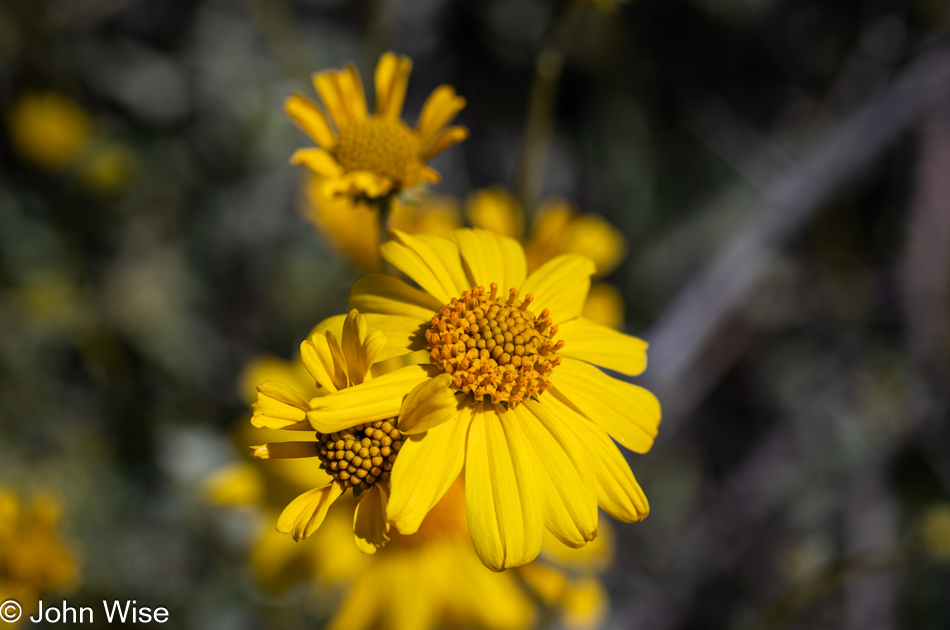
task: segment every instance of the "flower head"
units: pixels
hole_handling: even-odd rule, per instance
[[[359,498],[353,525],[357,546],[366,553],[373,553],[388,541],[389,525],[385,516],[391,470],[403,443],[402,435],[397,428],[401,422],[416,423],[436,422],[455,412],[455,400],[445,389],[447,381],[433,379],[414,388],[381,418],[362,422],[359,417],[365,412],[371,415],[381,409],[351,410],[351,421],[331,431],[317,430],[314,439],[303,441],[278,441],[252,447],[253,456],[260,459],[315,458],[331,479],[326,484],[301,494],[286,507],[278,519],[277,531],[291,534],[296,541],[307,538],[321,526],[330,507],[347,490],[352,489]],[[317,397],[309,401],[286,383],[267,381],[259,386],[251,424],[259,428],[313,433],[306,414],[322,400],[318,395],[344,391],[359,384],[386,389],[405,381],[406,375],[398,372],[373,378],[373,365],[387,356],[388,339],[380,329],[368,332],[366,320],[354,309],[343,321],[341,338],[334,333],[338,320],[327,322],[301,344],[301,357],[305,368],[319,389]]]
[[[91,125],[88,114],[74,101],[57,93],[24,94],[14,105],[9,116],[10,137],[14,148],[21,157],[42,167],[58,170],[68,166],[86,145],[90,137]]]
[[[359,422],[374,422],[391,416],[408,393],[428,383],[441,382],[457,401],[457,412],[399,418],[399,431],[408,436],[393,467],[387,517],[404,534],[412,534],[464,469],[468,522],[476,552],[487,567],[497,571],[527,563],[539,554],[545,526],[566,546],[580,547],[597,536],[597,505],[616,518],[630,523],[647,516],[648,503],[612,438],[633,451],[646,452],[652,445],[660,419],[659,403],[647,390],[604,374],[596,365],[632,376],[644,371],[646,343],[584,318],[581,314],[595,268],[591,260],[575,254],[559,255],[528,275],[524,251],[516,241],[481,230],[455,230],[451,239],[391,231],[391,240],[380,247],[383,259],[417,283],[418,289],[391,275],[369,274],[352,287],[351,306],[375,315],[395,354],[402,352],[410,365],[387,375],[386,388],[373,383],[359,385],[313,400],[307,418],[317,431],[333,433]]]
[[[465,126],[448,126],[465,104],[465,100],[457,95],[451,86],[438,86],[425,103],[416,128],[412,129],[400,118],[412,64],[408,58],[385,52],[377,65],[375,79],[377,113],[369,114],[359,73],[351,63],[342,69],[314,74],[313,81],[330,118],[313,102],[298,93],[290,97],[284,107],[288,114],[320,147],[300,149],[291,158],[292,163],[305,165],[323,178],[323,191],[331,198],[342,196],[375,202],[420,184],[439,182],[439,174],[426,165],[432,158],[469,136]]]

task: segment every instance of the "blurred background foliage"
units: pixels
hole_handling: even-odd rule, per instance
[[[97,606],[104,597],[169,607],[175,627],[211,629],[317,627],[329,611],[304,604],[301,588],[277,595],[257,587],[245,562],[250,518],[209,508],[200,488],[209,473],[241,456],[232,436],[250,415],[237,383],[246,364],[265,353],[289,359],[315,322],[345,309],[347,289],[362,271],[337,253],[308,223],[304,174],[286,163],[291,151],[307,142],[282,113],[282,100],[295,89],[309,92],[308,73],[354,60],[368,77],[380,52],[395,49],[415,62],[405,109],[411,121],[434,86],[449,82],[469,101],[459,120],[472,130],[470,139],[436,159],[440,192],[462,198],[478,187],[515,185],[537,52],[557,16],[571,10],[539,196],[564,198],[620,228],[629,256],[605,278],[624,295],[627,332],[647,338],[662,329],[665,350],[689,359],[665,372],[662,353],[641,382],[658,391],[666,413],[657,447],[631,462],[653,506],[644,524],[615,527],[616,560],[605,578],[612,604],[604,626],[645,628],[946,628],[949,624],[950,382],[950,100],[946,88],[889,93],[921,58],[947,61],[950,6],[943,0],[640,0],[571,4],[542,0],[4,0],[0,10],[0,347],[0,483],[27,498],[51,490],[62,505],[63,534],[79,559],[81,585],[69,603]],[[862,164],[836,176],[834,162],[802,179],[794,194],[812,213],[791,219],[787,238],[765,242],[769,257],[743,259],[758,277],[714,323],[709,341],[692,347],[688,328],[664,327],[678,299],[759,216],[783,216],[770,193],[829,143]],[[876,146],[833,144],[862,106],[888,96],[913,111]],[[830,172],[836,184],[819,194],[811,185]]]

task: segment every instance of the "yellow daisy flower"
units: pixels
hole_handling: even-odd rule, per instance
[[[88,143],[91,130],[91,122],[87,113],[74,101],[60,94],[49,92],[25,95],[18,99],[10,112],[8,121],[12,146],[21,157],[42,167],[57,170],[67,167]]]
[[[285,110],[295,123],[316,142],[319,148],[300,149],[291,157],[291,163],[303,165],[324,178],[323,191],[329,197],[346,197],[377,202],[420,184],[439,182],[439,173],[425,165],[443,151],[467,138],[469,131],[463,126],[448,126],[465,105],[465,99],[457,95],[452,87],[443,85],[436,88],[424,105],[416,128],[412,129],[400,118],[412,64],[408,58],[388,52],[382,55],[376,69],[375,82],[377,113],[369,114],[359,73],[351,63],[345,69],[315,73],[313,82],[329,115],[329,120],[317,105],[302,95],[296,93],[285,102]]]
[[[301,494],[286,507],[278,519],[277,530],[299,540],[309,537],[322,524],[330,507],[347,489],[353,489],[359,500],[354,516],[353,529],[357,545],[364,553],[373,553],[389,540],[389,523],[385,517],[390,474],[404,441],[398,427],[402,423],[419,424],[439,423],[455,413],[456,401],[447,389],[449,377],[427,380],[408,390],[393,414],[364,422],[358,418],[329,432],[318,431],[315,439],[304,441],[280,441],[252,447],[254,457],[261,459],[317,458],[331,478],[325,485]],[[354,309],[342,323],[342,336],[337,338],[332,326],[317,331],[301,344],[301,358],[311,377],[325,392],[336,393],[360,385],[370,386],[385,380],[387,376],[372,378],[373,365],[387,357],[388,340],[382,329],[368,332],[366,320]],[[309,401],[285,383],[269,381],[260,385],[251,422],[254,426],[280,430],[313,432],[306,416],[314,404],[319,406],[320,396]]]
[[[458,477],[464,466],[470,531],[478,557],[493,571],[522,565],[538,556],[545,526],[565,545],[579,547],[597,536],[597,505],[619,520],[633,522],[648,515],[648,502],[612,439],[640,454],[650,450],[661,418],[658,400],[645,389],[608,376],[595,365],[629,375],[641,374],[646,364],[646,342],[590,321],[581,314],[595,268],[591,260],[571,253],[555,257],[528,276],[524,251],[516,241],[474,228],[453,231],[452,239],[392,231],[380,250],[385,261],[417,283],[420,289],[390,275],[371,274],[358,281],[350,293],[351,306],[366,314],[377,313],[377,328],[384,331],[394,353],[402,352],[410,366],[312,401],[307,417],[316,430],[329,434],[362,422],[376,422],[398,414],[403,398],[417,387],[437,381],[447,383],[459,403],[457,413],[400,418],[399,430],[407,436],[393,469],[387,516],[403,534],[415,533],[425,516]]]
[[[51,495],[43,494],[36,496],[30,506],[24,505],[17,494],[12,489],[0,487],[0,601],[14,599],[24,606],[22,620],[32,614],[41,596],[48,593],[69,591],[78,584],[78,560],[58,532],[62,509],[61,503]]]

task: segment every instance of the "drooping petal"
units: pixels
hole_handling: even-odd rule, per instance
[[[590,471],[592,464],[587,454],[563,420],[545,409],[533,400],[528,400],[513,409],[527,438],[537,455],[536,466],[544,512],[545,525],[563,544],[576,548],[582,546],[596,537],[598,524],[596,485]]]
[[[253,426],[261,428],[283,429],[300,422],[306,418],[306,413],[309,408],[307,401],[298,395],[293,389],[286,385],[275,381],[268,381],[258,386],[258,399],[252,406],[254,413],[251,420]]]
[[[382,333],[385,338],[385,345],[375,356],[373,363],[380,362],[422,348],[424,343],[424,329],[429,327],[428,320],[424,323],[417,318],[376,313],[361,313],[369,330]],[[311,331],[311,335],[319,334],[323,335],[326,330],[340,331],[347,315],[338,315],[325,319]],[[368,357],[374,351],[370,346],[372,332],[365,343]]]
[[[387,509],[388,519],[394,522],[400,532],[407,535],[415,533],[430,510],[439,502],[455,481],[462,469],[465,459],[467,433],[473,412],[466,408],[457,413],[456,417],[431,429],[426,433],[407,437],[393,467],[391,482],[391,494]]]
[[[310,458],[318,456],[319,443],[314,441],[286,441],[284,442],[275,442],[257,446],[251,446],[252,452],[252,456],[258,459]]]
[[[426,161],[430,161],[445,151],[455,145],[460,143],[469,137],[470,133],[469,129],[464,126],[453,126],[440,135],[424,153],[423,156]]]
[[[659,403],[654,395],[644,388],[613,378],[591,365],[566,357],[554,371],[551,380],[557,393],[626,448],[642,454],[649,451],[657,434],[661,416]]]
[[[535,298],[531,308],[536,313],[546,308],[550,311],[555,326],[581,315],[590,286],[590,278],[595,269],[593,262],[586,258],[575,254],[565,254],[552,259],[533,272],[525,281],[520,294],[521,300],[530,293]]]
[[[498,405],[484,410],[481,405],[476,411],[469,430],[465,470],[466,504],[469,528],[477,555],[488,568],[497,571],[523,565],[534,559],[540,551],[543,539],[544,517],[532,453],[517,419]]]
[[[520,244],[513,239],[493,234],[485,230],[475,229],[461,229],[452,233],[458,245],[463,262],[473,286],[482,286],[488,288],[493,282],[499,285],[499,294],[503,299],[511,288],[518,288],[525,281],[526,265],[523,251]]]
[[[322,149],[316,148],[305,148],[296,150],[290,159],[290,164],[295,165],[303,165],[315,173],[324,177],[335,178],[342,176],[344,172],[343,167],[329,153]]]
[[[322,433],[331,433],[363,423],[392,418],[397,416],[405,396],[417,385],[430,378],[432,368],[413,365],[389,373],[360,384],[310,401],[311,409],[307,416],[313,428]]]
[[[573,430],[579,442],[587,448],[591,461],[597,463],[592,469],[597,485],[598,505],[611,516],[623,522],[633,522],[641,520],[649,514],[649,505],[646,497],[633,475],[628,464],[613,441],[604,431],[582,416],[578,414],[552,391],[548,391],[538,399],[544,407],[563,418]]]
[[[516,199],[502,187],[498,186],[476,191],[469,196],[466,202],[466,208],[468,217],[473,226],[516,239],[522,239],[524,231],[524,213]]]
[[[336,143],[336,136],[323,113],[317,105],[302,95],[295,93],[285,101],[285,111],[291,119],[321,147],[328,150],[333,148]]]
[[[371,364],[367,364],[363,343],[367,335],[367,329],[365,321],[356,309],[352,309],[344,321],[341,347],[345,358],[347,372],[350,382],[355,385],[363,383],[365,375],[369,372]]]
[[[452,240],[432,235],[412,235],[396,230],[390,230],[390,240],[381,246],[381,254],[384,259],[409,277],[442,304],[448,303],[452,297],[457,297],[464,291],[472,288],[468,283],[468,279],[463,268],[458,247]]]
[[[582,317],[579,317],[560,324],[558,337],[565,341],[565,346],[559,353],[564,356],[568,356],[631,376],[641,374],[646,368],[648,343],[642,339],[621,333],[611,328]]]
[[[361,495],[354,514],[353,531],[357,546],[363,553],[372,554],[389,542],[389,524],[386,519],[387,493],[380,483],[376,483]]]
[[[356,282],[350,293],[350,306],[364,313],[379,313],[413,318],[420,323],[428,323],[442,305],[436,298],[410,286],[402,280],[383,274],[369,274]]]
[[[407,396],[402,405],[399,412],[398,428],[402,433],[411,435],[424,433],[458,415],[458,401],[450,387],[452,380],[451,375],[443,373],[416,386]]]
[[[440,133],[455,117],[465,106],[466,102],[464,98],[457,95],[453,87],[446,85],[441,85],[432,92],[423,106],[417,127],[419,133],[422,139],[423,146],[427,147],[437,138]]]
[[[283,511],[277,521],[277,531],[284,533],[290,533],[296,541],[305,539],[314,533],[324,521],[329,507],[343,494],[344,486],[339,482],[335,481],[326,486],[308,491],[295,498]]]
[[[412,62],[408,57],[398,56],[391,52],[387,52],[382,55],[377,66],[375,77],[377,113],[389,119],[398,119],[402,111],[403,104],[412,67]]]
[[[335,337],[328,338],[326,333],[321,334],[312,334],[310,338],[302,342],[300,348],[302,361],[310,374],[317,383],[332,392],[345,388],[347,384],[346,366],[341,353],[335,351]]]

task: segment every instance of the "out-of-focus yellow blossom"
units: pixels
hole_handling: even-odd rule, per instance
[[[408,58],[388,52],[381,56],[375,72],[376,114],[369,114],[360,75],[351,63],[344,69],[315,73],[313,81],[329,117],[314,103],[298,93],[287,99],[285,110],[295,123],[317,143],[318,147],[301,149],[294,153],[290,162],[305,166],[322,177],[322,192],[329,197],[346,197],[375,204],[420,184],[437,183],[441,177],[427,163],[448,148],[464,140],[469,134],[464,126],[448,126],[466,103],[449,85],[438,86],[424,104],[416,129],[411,129],[400,119],[412,64]]]
[[[920,524],[922,541],[926,552],[937,562],[950,562],[950,503],[940,503],[930,507],[925,511]]]
[[[567,546],[580,547],[597,537],[598,505],[620,521],[633,522],[647,517],[648,502],[613,440],[640,454],[651,449],[660,421],[660,404],[649,391],[610,376],[596,366],[634,376],[646,369],[646,343],[581,316],[595,264],[579,254],[562,254],[528,274],[524,251],[516,240],[479,229],[460,229],[447,238],[427,234],[411,235],[394,230],[379,251],[386,262],[415,282],[419,289],[392,275],[369,274],[357,282],[350,293],[350,305],[375,321],[371,328],[383,332],[395,356],[408,355],[411,365],[312,401],[305,417],[322,434],[343,431],[355,423],[379,422],[395,415],[419,388],[439,380],[454,393],[458,408],[417,421],[401,415],[398,430],[407,437],[393,466],[386,516],[402,534],[412,534],[464,469],[469,525],[476,552],[488,568],[498,571],[527,564],[539,554],[546,528]],[[298,421],[303,405],[288,414],[287,422]]]
[[[0,488],[0,601],[13,599],[19,602],[23,608],[22,621],[34,611],[40,598],[44,594],[66,592],[76,587],[78,583],[78,559],[59,535],[62,505],[52,495],[42,494],[35,496],[31,505],[25,505],[14,491],[8,488]]]
[[[278,518],[277,530],[299,540],[309,537],[320,527],[330,507],[350,488],[359,499],[354,515],[353,530],[357,546],[365,553],[373,553],[389,541],[389,523],[385,516],[389,493],[389,477],[403,444],[400,426],[424,426],[442,421],[456,412],[455,398],[448,389],[449,376],[431,379],[411,389],[388,417],[363,422],[358,411],[333,431],[317,431],[315,441],[277,441],[252,447],[254,457],[261,459],[310,459],[314,468],[321,467],[332,477],[325,485],[309,490],[291,501]],[[313,382],[328,396],[361,385],[386,389],[395,381],[405,381],[404,369],[374,378],[374,364],[387,358],[388,337],[377,327],[370,332],[366,320],[354,309],[342,322],[342,334],[338,336],[336,326],[328,322],[326,329],[315,332],[301,344],[301,359]],[[285,382],[267,381],[258,386],[258,397],[251,422],[254,426],[282,431],[314,432],[307,416],[312,409],[319,408],[326,396],[308,400]]]
[[[353,264],[366,271],[377,271],[381,269],[381,260],[378,253],[381,236],[379,210],[376,206],[344,197],[331,198],[324,193],[321,177],[311,175],[305,179],[300,207],[301,213],[329,242]],[[388,224],[398,229],[412,233],[424,232],[444,235],[461,226],[462,219],[456,201],[452,198],[436,195],[427,195],[424,205],[405,203],[393,198]]]
[[[522,241],[529,274],[551,259],[562,254],[578,254],[593,260],[596,270],[593,278],[601,278],[615,269],[625,257],[627,252],[626,242],[621,232],[598,215],[579,213],[577,207],[565,200],[555,199],[547,200],[539,207],[525,233],[524,211],[510,193],[502,187],[492,187],[474,192],[467,200],[466,207],[470,223],[474,226]],[[622,324],[625,309],[622,296],[614,286],[603,283],[594,283],[584,308],[584,317],[615,328]]]
[[[615,269],[626,255],[626,243],[621,233],[598,215],[579,213],[575,206],[563,200],[550,200],[541,205],[526,234],[524,211],[504,188],[493,187],[475,192],[467,200],[466,211],[470,224],[523,242],[529,273],[555,256],[567,253],[577,253],[592,259],[596,267],[595,278],[603,277]],[[319,178],[309,178],[305,184],[301,207],[302,213],[328,241],[356,265],[366,271],[380,271],[381,265],[378,249],[381,240],[378,210],[364,203],[354,203],[346,198],[330,199],[323,193]],[[447,236],[463,224],[462,203],[448,196],[426,195],[416,204],[394,202],[389,226],[409,234],[426,233]],[[584,306],[584,317],[617,329],[624,320],[625,304],[620,291],[609,283],[595,282]]]
[[[20,96],[11,109],[8,120],[12,146],[20,157],[42,167],[57,170],[62,169],[69,165],[85,147],[90,137],[91,122],[86,112],[74,101],[58,93],[47,92]]]
[[[93,145],[84,157],[80,166],[80,176],[85,187],[96,194],[107,195],[115,193],[126,187],[135,175],[136,163],[134,154],[122,144],[117,142],[100,142]]]

